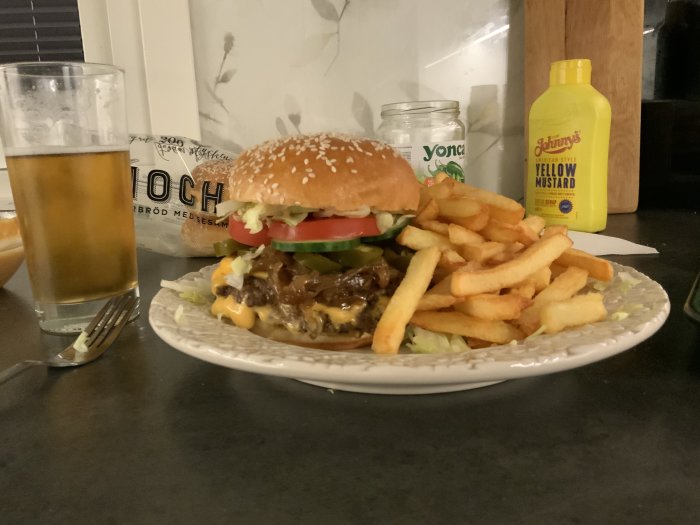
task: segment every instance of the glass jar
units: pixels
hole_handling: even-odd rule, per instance
[[[382,122],[379,127],[379,138],[394,147],[411,165],[419,181],[427,185],[432,185],[438,172],[443,172],[458,181],[464,182],[463,168],[465,156],[465,126],[459,119],[459,105],[457,101],[442,100],[438,101],[416,101],[386,104],[381,107]]]

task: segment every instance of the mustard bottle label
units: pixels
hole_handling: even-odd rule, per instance
[[[573,130],[569,135],[549,135],[537,138],[532,152],[533,156],[534,204],[534,213],[548,219],[575,219],[578,214],[576,203],[576,188],[578,163],[577,146],[581,141],[581,130]]]

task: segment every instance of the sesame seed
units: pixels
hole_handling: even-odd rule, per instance
[[[351,171],[350,169],[351,173],[355,174],[358,173],[356,169],[351,169]]]
[[[314,172],[313,171],[313,169],[311,168],[307,168],[304,170],[308,173]]]
[[[291,172],[291,173],[295,173],[297,168],[296,167],[297,166],[292,167]]]
[[[346,160],[346,164],[347,163],[349,164],[354,162],[354,161],[353,157],[349,156],[348,156]]]
[[[337,173],[337,169],[333,166],[331,166],[331,171],[335,173],[336,171]]]
[[[302,180],[302,184],[304,184],[308,183],[309,179],[306,175]]]
[[[308,165],[309,161],[309,159],[307,158],[305,159],[304,160],[304,164],[307,165]]]

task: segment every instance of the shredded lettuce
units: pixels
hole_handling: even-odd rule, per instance
[[[264,245],[260,245],[255,251],[248,251],[233,259],[230,265],[231,272],[224,277],[227,284],[239,290],[242,288],[245,276],[249,273],[252,267],[252,261],[261,254],[264,249]]]
[[[525,338],[526,339],[530,339],[530,338],[538,336],[544,333],[546,329],[546,325],[543,324],[534,332]]]
[[[88,338],[88,334],[84,331],[82,331],[74,342],[72,346],[77,352],[84,353],[88,352],[88,347],[86,343]]]
[[[190,280],[173,281],[165,280],[161,280],[160,286],[164,288],[171,289],[179,293],[179,297],[192,303],[197,304],[203,304],[209,301],[212,297],[210,280],[200,277]]]
[[[182,304],[179,304],[174,314],[174,318],[175,322],[179,325],[183,323],[184,308]]]
[[[378,228],[380,233],[383,233],[390,229],[394,226],[395,218],[391,213],[385,212],[380,212],[376,214],[376,220]]]
[[[300,206],[291,206],[249,203],[231,200],[218,203],[216,210],[219,221],[223,221],[227,216],[234,215],[240,221],[244,223],[246,228],[252,233],[259,233],[267,222],[274,221],[281,221],[290,226],[296,226],[312,214],[316,217],[330,217],[334,216],[351,217],[366,217],[373,213],[375,213],[380,234],[409,220],[414,215],[394,215],[387,212],[374,212],[367,206],[363,206],[355,210],[341,211],[330,208],[325,209],[307,208]]]
[[[622,310],[619,310],[611,314],[610,318],[612,319],[610,320],[618,321],[626,319],[629,315],[629,313]]]
[[[632,288],[638,284],[643,281],[633,277],[630,273],[623,271],[618,273],[618,277],[621,282],[620,288],[622,293],[626,293]]]
[[[226,200],[228,201],[223,201],[216,205],[216,213],[220,220],[223,220],[230,215],[234,213],[245,206],[245,203],[243,202],[232,200]]]
[[[417,327],[411,327],[408,334],[410,342],[406,345],[415,353],[438,353],[461,352],[471,350],[462,336],[451,334],[450,335],[431,331]]]
[[[618,321],[626,319],[631,314],[639,310],[644,308],[644,305],[637,303],[629,303],[621,306],[618,310],[614,312],[610,315],[610,319],[613,320]]]

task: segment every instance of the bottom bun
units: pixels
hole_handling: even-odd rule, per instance
[[[339,334],[337,335],[320,335],[313,338],[305,334],[291,332],[281,327],[268,325],[258,320],[250,331],[256,334],[269,339],[283,343],[310,348],[316,348],[326,350],[346,350],[370,346],[372,342],[372,335],[368,334],[364,334],[360,337]]]
[[[230,236],[226,227],[218,224],[213,224],[217,217],[196,215],[184,222],[181,228],[181,237],[188,256],[214,256],[214,251],[213,247],[214,243],[227,240]]]

